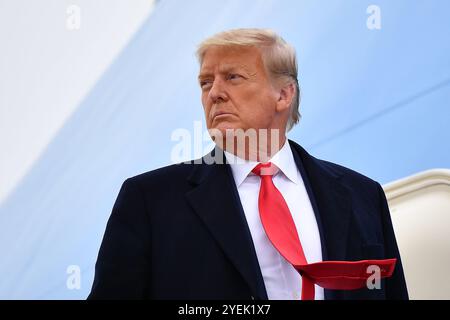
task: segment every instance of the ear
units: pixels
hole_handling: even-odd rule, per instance
[[[277,110],[278,112],[282,112],[289,109],[295,94],[295,87],[293,83],[288,83],[279,89],[279,97],[277,103]]]

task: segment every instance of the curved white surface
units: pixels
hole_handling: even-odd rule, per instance
[[[423,172],[388,184],[384,186],[390,209],[398,243],[401,254],[409,292],[411,299],[450,299],[450,169],[436,169]]]

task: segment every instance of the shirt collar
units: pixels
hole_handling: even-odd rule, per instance
[[[287,138],[283,146],[270,160],[271,163],[278,167],[281,172],[290,180],[296,184],[300,182],[298,178],[297,169],[295,161],[289,144]],[[238,188],[247,177],[253,169],[259,162],[246,160],[242,159],[231,153],[224,151],[227,161],[230,165],[235,182]]]

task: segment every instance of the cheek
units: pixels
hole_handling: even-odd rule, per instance
[[[262,89],[259,87],[242,93],[239,98],[240,105],[244,106],[241,111],[246,114],[253,118],[257,118],[259,119],[263,118],[270,117],[272,112],[275,110],[276,102],[276,98],[272,91]]]

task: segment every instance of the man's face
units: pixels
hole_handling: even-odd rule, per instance
[[[257,129],[265,128],[269,129],[274,128],[277,116],[277,101],[279,96],[272,85],[265,69],[259,49],[252,47],[230,47],[212,46],[206,52],[200,70],[199,81],[202,92],[202,100],[208,129],[219,129],[224,135],[226,129],[241,129],[246,130],[250,128]]]

